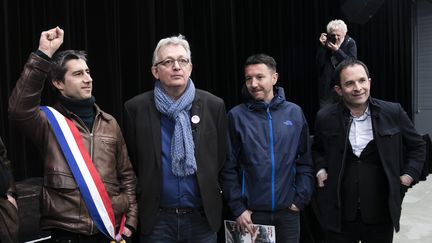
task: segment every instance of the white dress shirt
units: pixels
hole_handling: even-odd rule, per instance
[[[349,133],[349,138],[352,148],[354,154],[359,157],[364,149],[371,140],[373,140],[373,135],[372,124],[369,107],[367,107],[364,113],[360,117],[356,117],[351,114],[352,121]]]

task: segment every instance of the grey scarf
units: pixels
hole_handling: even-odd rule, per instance
[[[155,82],[154,97],[157,110],[171,119],[175,121],[174,133],[172,138],[170,151],[172,167],[172,171],[174,175],[182,177],[194,174],[197,168],[194,153],[194,143],[192,135],[191,125],[189,119],[190,115],[189,114],[195,95],[195,87],[191,79],[189,79],[187,88],[179,99],[175,100],[168,96],[166,92],[161,85],[159,80]]]

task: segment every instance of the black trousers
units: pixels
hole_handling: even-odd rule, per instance
[[[390,220],[382,223],[369,224],[365,223],[361,218],[359,210],[356,217],[353,221],[342,220],[342,228],[341,232],[327,231],[327,243],[357,243],[361,241],[363,243],[392,243],[394,231],[393,226]]]

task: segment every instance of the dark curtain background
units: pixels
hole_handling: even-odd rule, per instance
[[[375,97],[398,102],[411,114],[411,9],[413,2],[409,0],[387,0],[366,24],[360,25],[349,22],[341,12],[339,0],[310,0],[300,1],[278,0],[110,0],[103,1],[79,0],[0,0],[0,80],[1,84],[0,115],[0,134],[7,145],[9,156],[14,163],[14,173],[18,180],[41,175],[41,164],[37,152],[9,122],[7,116],[8,98],[17,80],[30,52],[36,50],[41,31],[58,26],[65,30],[65,41],[61,49],[82,49],[88,51],[94,84],[94,94],[99,105],[106,111],[114,115],[120,123],[124,101],[153,87],[153,80],[150,71],[153,50],[159,39],[180,33],[184,34],[191,44],[193,67],[192,78],[198,88],[207,90],[223,98],[228,109],[240,102],[240,89],[243,82],[243,61],[251,54],[262,52],[272,55],[278,63],[279,85],[284,87],[288,99],[298,104],[303,108],[313,133],[313,122],[318,108],[315,55],[319,34],[324,31],[328,21],[337,18],[344,19],[348,25],[348,34],[357,41],[359,58],[369,66],[372,77],[372,93]]]

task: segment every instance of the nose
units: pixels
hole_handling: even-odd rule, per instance
[[[359,82],[357,81],[355,82],[354,83],[354,90],[357,91],[361,89],[361,86]]]
[[[84,80],[82,80],[86,83],[88,83],[92,82],[92,78],[90,74],[88,73],[87,72],[84,76]]]
[[[253,87],[257,87],[258,86],[258,82],[256,78],[252,78],[251,82],[251,86]]]
[[[173,66],[174,69],[180,69],[180,66],[178,60],[175,60]]]

